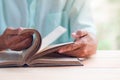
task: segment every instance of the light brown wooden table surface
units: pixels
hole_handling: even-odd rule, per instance
[[[97,51],[97,54],[92,56],[91,58],[84,61],[83,62],[84,66],[75,66],[59,67],[33,67],[31,68],[27,67],[28,68],[24,67],[17,68],[19,67],[13,68],[0,68],[0,80],[120,80],[120,51]]]

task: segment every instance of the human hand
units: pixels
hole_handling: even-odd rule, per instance
[[[74,33],[72,33],[73,38],[75,38],[75,40],[74,44],[68,45],[61,48],[58,52],[61,54],[70,55],[68,56],[82,57],[84,58],[89,57],[93,54],[96,53],[97,45],[97,41],[94,35],[89,33],[88,32],[83,30],[80,30]]]
[[[18,34],[25,29],[21,28],[16,28],[18,29],[11,28],[7,28],[4,32],[2,36],[1,34],[1,36],[3,40],[4,45],[6,48],[7,49],[16,50],[14,51],[19,51],[27,48],[31,46],[32,45],[33,37],[31,33],[28,33],[20,35]]]

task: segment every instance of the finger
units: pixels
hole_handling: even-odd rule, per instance
[[[10,27],[6,29],[5,32],[6,35],[16,35],[20,33],[23,29],[21,28],[17,28],[17,29]]]
[[[70,51],[71,51],[84,47],[88,44],[87,43],[81,39],[81,40],[74,42],[74,44],[68,45],[61,48],[58,52],[60,53],[64,53]]]
[[[7,45],[11,45],[16,44],[25,39],[23,36],[13,36],[9,38],[6,42]]]
[[[33,36],[33,32],[26,32],[28,33],[18,34],[21,36]]]
[[[72,37],[76,39],[79,38],[79,34],[78,36],[76,33],[77,32],[72,33]]]
[[[82,37],[88,34],[89,33],[85,30],[79,30],[75,33],[80,37]]]
[[[72,51],[70,51],[62,54],[64,54],[70,56],[79,57],[80,58],[84,58],[88,56],[89,55],[84,49],[80,49],[79,47],[79,49]]]
[[[76,32],[72,33],[72,37],[76,39],[76,38],[80,38],[88,34],[89,33],[85,30],[79,30]]]
[[[9,48],[12,50],[14,50],[18,51],[23,50],[29,48],[32,44],[32,39],[28,39],[30,38],[26,39],[23,41],[15,45],[13,45]]]
[[[14,36],[7,40],[6,43],[7,45],[11,45],[16,44],[28,38],[34,39],[33,38],[33,36],[31,35],[26,35],[22,36]]]
[[[21,37],[17,36],[12,36],[5,39],[5,44],[8,46],[15,44],[22,40]]]
[[[72,45],[68,45],[61,48],[58,52],[60,53],[64,53],[70,51],[72,51],[76,49],[80,48],[80,44],[70,44]]]

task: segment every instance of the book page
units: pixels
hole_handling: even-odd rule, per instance
[[[51,54],[50,55],[55,52],[59,50],[61,47],[71,45],[75,42],[66,42],[68,43],[63,43],[59,44],[51,45],[41,50],[34,55],[32,56],[30,60],[32,61],[32,60],[40,58],[44,56],[45,55]]]
[[[21,54],[23,52],[19,51],[11,51],[7,50],[9,51],[0,51],[0,67],[3,66],[9,66],[18,65],[22,65],[19,63],[23,63],[21,62],[23,58]]]
[[[39,49],[38,54],[39,52],[47,47],[56,40],[63,34],[66,32],[66,29],[60,26],[59,26],[49,34],[44,38],[42,40],[42,44],[40,50]]]
[[[66,57],[57,58],[59,57],[55,58],[57,57],[45,57],[47,58],[42,58],[33,60],[29,65],[32,66],[83,66],[83,65],[79,59],[78,58]]]
[[[46,55],[47,54],[47,51],[52,50],[52,52],[54,48],[55,51],[61,47],[68,45],[71,45],[75,42],[66,42],[68,43],[63,43],[52,45],[48,46],[45,48],[41,50],[40,51],[39,53],[41,54],[36,56],[39,56]],[[45,51],[46,53],[41,53]]]
[[[29,33],[33,33],[35,36],[35,38],[33,42],[32,46],[25,50],[24,49],[22,55],[23,57],[23,62],[25,62],[26,63],[28,59],[34,55],[39,49],[41,45],[41,39],[42,41],[41,36],[37,30],[33,29],[26,29],[22,31],[20,35],[22,34]]]

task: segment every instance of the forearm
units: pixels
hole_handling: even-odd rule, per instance
[[[7,49],[6,45],[5,47],[5,43],[3,37],[4,36],[0,36],[0,51]]]

